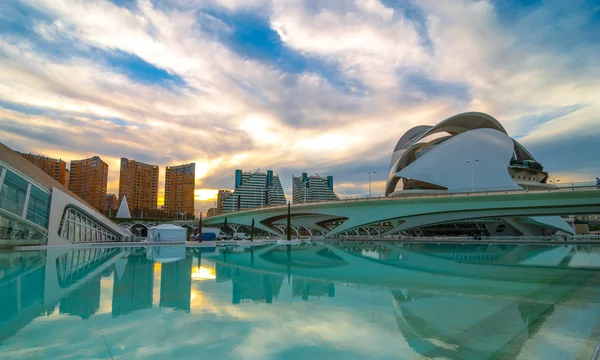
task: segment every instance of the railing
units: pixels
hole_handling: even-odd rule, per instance
[[[382,194],[375,196],[359,196],[347,197],[336,200],[331,200],[307,202],[292,205],[296,206],[306,206],[318,204],[346,202],[381,200],[381,201],[402,199],[407,198],[430,198],[441,197],[464,196],[479,196],[505,194],[526,193],[540,193],[562,191],[571,191],[595,189],[599,189],[594,181],[585,181],[581,182],[561,183],[557,185],[547,184],[548,188],[540,188],[536,185],[536,189],[529,189],[528,185],[524,188],[506,187],[498,187],[476,188],[472,190],[468,187],[452,190],[407,190],[401,193],[386,196]],[[265,209],[280,208],[287,207],[287,204],[277,204],[236,211],[226,212],[216,216],[221,216],[229,214],[234,214]]]
[[[539,236],[481,236],[476,239],[472,236],[399,236],[395,235],[379,236],[369,236],[371,237],[353,235],[342,236],[343,239],[358,243],[363,242],[377,241],[396,242],[431,242],[429,243],[444,242],[458,243],[465,242],[480,242],[484,244],[491,242],[495,243],[502,242],[517,242],[521,243],[529,241],[538,242],[569,242],[594,241],[600,243],[600,236],[580,235],[561,235]],[[330,241],[339,241],[339,239],[332,239]],[[326,239],[318,241],[328,241]]]

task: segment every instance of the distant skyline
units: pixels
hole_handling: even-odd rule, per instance
[[[563,182],[587,180],[600,176],[600,47],[600,6],[596,0],[553,1],[533,0],[508,1],[310,0],[296,2],[269,0],[89,0],[17,0],[4,4],[0,17],[0,135],[3,143],[14,149],[71,161],[99,155],[109,166],[108,193],[118,193],[120,157],[160,166],[159,205],[163,203],[165,166],[196,163],[196,207],[213,206],[217,190],[234,188],[234,170],[272,169],[279,174],[287,196],[291,198],[291,178],[304,172],[334,176],[334,189],[341,197],[368,194],[368,170],[378,172],[372,175],[373,194],[383,193],[391,153],[399,136],[416,124],[433,124],[464,111],[480,111],[492,115],[506,127],[510,135],[527,147],[553,177]]]

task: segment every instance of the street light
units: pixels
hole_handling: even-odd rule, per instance
[[[376,174],[376,172],[371,172],[369,167],[368,175],[369,183],[369,197],[371,197],[371,174]]]
[[[473,163],[475,162],[479,162],[478,158],[473,161],[473,159],[472,155],[471,155],[469,160],[466,160],[466,162],[470,164],[471,176],[471,192],[475,191],[474,190],[474,174]]]

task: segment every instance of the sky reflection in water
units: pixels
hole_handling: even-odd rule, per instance
[[[513,246],[402,244],[342,244],[286,246],[277,245],[242,248],[196,249],[181,247],[76,249],[0,253],[0,359],[78,358],[119,359],[145,358],[292,359],[308,358],[448,359],[590,359],[600,336],[600,268],[600,246]]]

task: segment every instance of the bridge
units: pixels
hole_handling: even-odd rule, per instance
[[[481,190],[477,192],[443,193],[425,193],[413,192],[396,196],[356,199],[291,205],[290,213],[292,227],[297,230],[303,228],[312,233],[320,233],[327,237],[332,237],[354,231],[358,235],[363,235],[357,229],[377,229],[377,235],[385,236],[399,233],[410,229],[444,223],[500,217],[527,217],[535,221],[537,217],[600,213],[600,190],[594,186],[585,185],[539,190]],[[287,205],[270,207],[230,213],[204,219],[204,226],[222,226],[226,221],[229,227],[249,227],[254,219],[256,228],[278,236],[285,234],[287,223]],[[563,225],[557,224],[554,229],[567,231]]]

